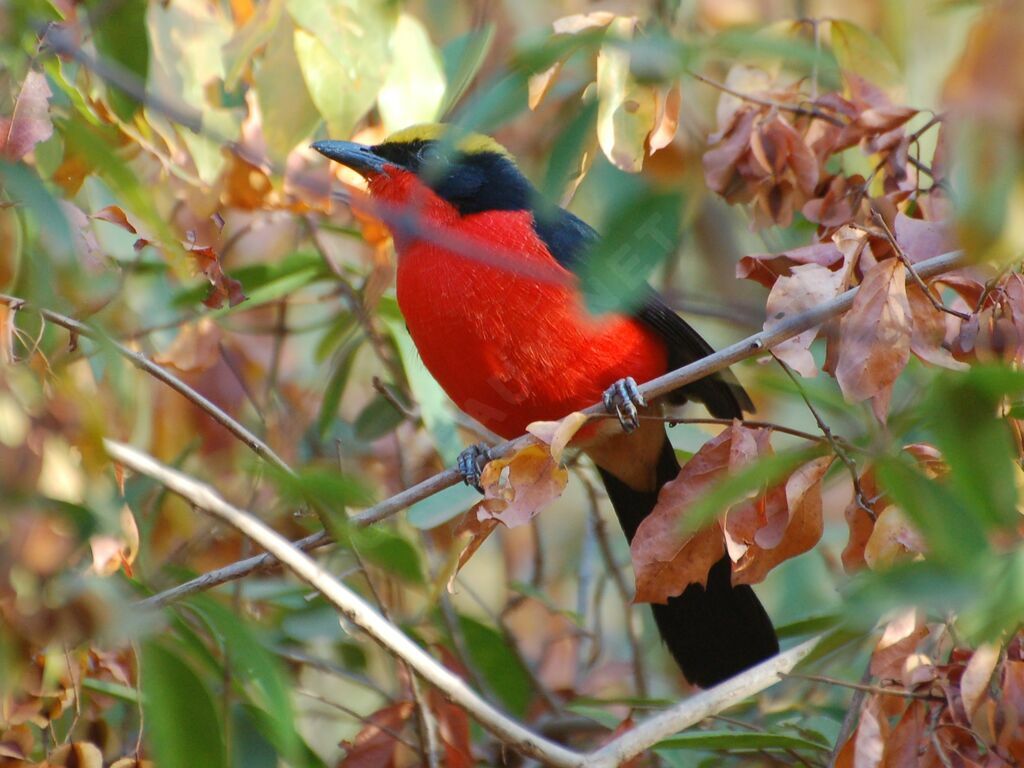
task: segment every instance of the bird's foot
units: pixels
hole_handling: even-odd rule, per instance
[[[458,468],[465,484],[473,487],[481,493],[485,492],[480,484],[483,469],[492,458],[488,446],[482,442],[471,446],[462,451],[458,458]]]
[[[626,377],[615,382],[604,392],[603,399],[604,405],[608,413],[616,415],[623,430],[628,434],[636,430],[639,426],[639,415],[637,407],[645,408],[647,404],[636,383],[632,377]]]

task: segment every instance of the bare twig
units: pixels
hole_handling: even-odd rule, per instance
[[[641,392],[651,399],[723,369],[741,360],[755,355],[848,310],[859,288],[854,287],[833,299],[805,312],[795,315],[766,331],[762,331],[706,357],[670,372],[641,386]],[[387,518],[415,503],[462,481],[462,477],[457,469],[449,468],[353,516],[350,521],[356,525],[367,525]],[[149,598],[144,603],[152,606],[161,605],[276,564],[275,558],[269,553],[212,571],[180,586]],[[963,251],[953,251],[922,262],[918,266],[918,273],[924,277],[930,277],[947,271],[959,265],[964,259]],[[525,435],[489,449],[493,458],[503,457],[537,441],[532,435]],[[328,533],[320,532],[293,543],[304,552],[331,542]],[[586,411],[591,414],[605,413],[602,405],[594,405]]]
[[[880,212],[873,210],[872,215],[877,224],[882,228],[884,234],[897,256],[907,269],[908,273],[936,310],[950,314],[965,321],[970,319],[970,315],[946,306],[933,294],[930,288],[920,276],[904,250],[897,240],[892,230]]]
[[[402,659],[421,676],[473,717],[507,746],[548,765],[569,768],[613,768],[639,754],[660,740],[728,708],[776,683],[812,651],[820,638],[812,639],[646,720],[601,748],[586,754],[575,752],[532,732],[485,701],[461,680],[370,607],[366,602],[256,517],[229,504],[212,488],[127,445],[110,440],[104,440],[106,449],[113,459],[132,470],[153,478],[192,504],[235,528],[272,554],[295,574],[319,592],[348,620],[363,630],[392,654]]]
[[[939,702],[944,702],[946,698],[934,694],[924,693],[897,688],[890,688],[862,683],[856,683],[820,675],[797,673],[788,673],[783,677],[819,682],[872,694],[894,696],[903,698]]]
[[[773,352],[768,350],[772,357],[789,378],[812,415],[833,452],[841,461],[847,469],[851,477],[854,491],[854,499],[859,508],[867,514],[872,520],[876,520],[876,514],[871,507],[861,484],[858,467],[837,438],[833,434],[831,429],[810,400],[798,378],[787,363],[786,363]]]
[[[823,111],[816,107],[811,107],[779,101],[765,97],[742,93],[716,81],[694,72],[688,73],[697,80],[723,92],[745,101],[808,117],[819,119],[843,128],[847,124],[836,116]]]
[[[102,344],[107,344],[136,367],[170,387],[195,405],[220,424],[263,459],[289,474],[294,474],[290,467],[267,444],[218,406],[171,373],[142,354],[102,334],[91,327],[68,316],[43,308],[34,306],[25,300],[14,296],[0,294],[0,303],[15,309],[32,311],[49,321],[70,331],[73,336],[80,336],[96,340]]]

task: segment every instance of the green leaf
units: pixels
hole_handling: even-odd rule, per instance
[[[275,656],[266,649],[247,622],[209,596],[200,595],[189,598],[188,603],[211,627],[225,651],[224,659],[231,667],[233,681],[245,692],[252,703],[267,713],[267,722],[272,730],[265,734],[285,759],[297,754],[299,739],[294,727],[295,715],[291,706],[290,690],[284,672]]]
[[[415,546],[395,531],[379,524],[360,528],[352,527],[348,533],[351,546],[368,562],[381,568],[408,582],[415,584],[425,584],[423,569],[419,553]]]
[[[978,368],[960,375],[948,374],[935,380],[925,404],[927,421],[936,438],[936,444],[950,468],[948,483],[957,492],[970,514],[986,527],[1012,528],[1018,524],[1020,517],[1017,511],[1018,494],[1016,484],[1010,480],[1016,472],[1016,449],[1007,423],[999,414],[999,408],[1007,395],[1015,396],[1024,391],[1024,375],[1004,368]]]
[[[918,467],[903,457],[883,457],[876,458],[875,468],[880,485],[909,516],[928,542],[930,559],[952,565],[966,565],[974,558],[988,551],[988,543],[980,516],[963,504],[961,499],[942,484],[924,475]]]
[[[148,75],[150,50],[146,24],[147,0],[125,0],[117,4],[116,13],[107,0],[89,0],[87,6],[93,34],[92,39],[101,58],[106,61],[114,62],[137,81],[140,92],[144,90]],[[114,85],[108,85],[109,103],[115,114],[124,121],[129,121],[142,104],[135,97]]]
[[[866,30],[850,21],[840,20],[831,20],[831,40],[832,48],[841,70],[859,75],[874,84],[883,87],[893,85],[901,79],[900,70],[889,49],[882,41]]]
[[[562,198],[569,183],[575,179],[581,168],[583,156],[591,140],[596,122],[598,105],[595,100],[584,105],[561,132],[553,145],[547,165],[543,181],[540,187],[544,196],[551,201],[557,201]]]
[[[360,440],[373,441],[391,432],[405,420],[405,416],[385,397],[378,395],[364,408],[357,418],[354,426],[356,435]]]
[[[289,502],[294,504],[307,503],[329,510],[341,511],[348,506],[366,506],[373,503],[374,496],[358,479],[335,470],[330,470],[315,466],[305,466],[294,475],[275,469],[268,468],[280,491]]]
[[[434,528],[464,513],[480,499],[480,494],[474,489],[464,484],[457,484],[412,505],[406,513],[406,520],[414,527],[425,530]]]
[[[302,78],[302,72],[294,46],[294,25],[285,17],[276,27],[254,76],[256,92],[262,117],[262,127],[269,157],[278,163],[283,163],[290,152],[301,141],[310,136],[320,120],[320,114],[311,98]]]
[[[449,401],[442,389],[425,368],[412,340],[402,322],[386,317],[385,324],[398,349],[413,397],[419,406],[422,420],[434,439],[435,445],[444,462],[449,465],[454,464],[462,448],[454,418],[449,408]]]
[[[531,686],[527,672],[518,659],[509,649],[507,641],[499,631],[465,615],[459,615],[459,624],[471,662],[484,678],[490,688],[513,716],[523,717],[532,694]]]
[[[267,0],[255,6],[253,14],[243,26],[235,31],[232,37],[224,46],[222,51],[225,64],[225,73],[224,86],[229,91],[233,91],[238,86],[240,77],[258,49],[272,39],[273,35],[286,38],[290,43],[291,33],[290,24],[280,24],[281,16],[284,9],[284,0]],[[266,109],[262,109],[264,132],[266,131],[266,121],[270,114]]]
[[[144,735],[150,745],[153,759],[163,768],[192,768],[196,766],[215,768],[226,766],[225,749],[219,715],[209,690],[190,665],[157,641],[148,641],[142,648],[142,683],[145,724]]]
[[[286,0],[288,10],[298,28],[294,33],[294,49],[312,100],[327,123],[329,133],[336,137],[349,137],[357,122],[372,107],[389,68],[390,56],[388,42],[396,21],[395,6],[387,2],[363,2],[359,0]]]
[[[403,13],[399,17],[390,39],[391,68],[377,95],[378,108],[385,127],[389,133],[414,124],[435,121],[439,115],[445,92],[445,76],[441,60],[423,25],[409,14]]]
[[[479,28],[471,31],[449,42],[442,51],[442,58],[447,88],[439,114],[443,116],[451,110],[468,87],[484,62],[493,42],[496,26],[489,22]]]
[[[214,184],[226,162],[223,144],[239,138],[243,111],[226,109],[209,85],[223,81],[225,76],[224,63],[221,52],[232,36],[233,28],[221,9],[202,0],[175,0],[175,3],[150,3],[148,9],[148,24],[152,51],[147,86],[150,92],[172,103],[182,103],[194,109],[201,122],[199,129],[180,131],[179,136],[190,152],[200,178],[207,184]],[[165,123],[167,119],[148,109],[147,116],[152,124]]]
[[[338,407],[351,373],[356,355],[364,339],[362,333],[355,332],[347,337],[335,356],[334,368],[325,388],[317,421],[317,432],[321,439],[326,436],[337,414]]]
[[[586,299],[588,309],[594,314],[629,311],[639,303],[647,289],[647,279],[656,266],[676,249],[679,235],[681,200],[676,193],[644,191],[613,212],[604,237],[594,245],[577,270]]]
[[[765,751],[803,749],[821,752],[831,752],[830,745],[795,736],[783,734],[728,731],[698,731],[680,734],[664,740],[655,745],[655,750],[697,749],[727,751]]]

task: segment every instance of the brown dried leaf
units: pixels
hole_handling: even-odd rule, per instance
[[[953,316],[941,311],[936,308],[917,284],[912,282],[907,288],[907,296],[912,318],[911,351],[922,360],[936,365],[954,370],[967,370],[967,364],[956,360],[947,346],[948,325]]]
[[[929,633],[916,609],[911,608],[902,612],[887,624],[871,658],[870,671],[873,676],[886,680],[899,680],[907,657],[916,651],[918,643]]]
[[[764,524],[758,528],[744,554],[734,565],[734,584],[752,584],[761,582],[770,570],[785,561],[811,549],[820,539],[823,531],[821,486],[824,475],[835,458],[830,455],[812,460],[793,472],[776,494],[769,492],[765,498],[769,500],[778,499],[775,504],[767,504]]]
[[[770,289],[779,277],[792,274],[792,269],[798,264],[815,264],[831,268],[843,264],[843,254],[833,243],[816,243],[811,245],[797,248],[777,254],[757,254],[741,257],[736,269],[736,277],[740,279],[751,279]]]
[[[216,251],[211,246],[189,248],[187,252],[190,257],[194,259],[198,270],[207,277],[211,285],[210,291],[203,301],[204,305],[212,309],[220,308],[226,300],[231,308],[244,301],[246,297],[239,281],[225,274]]]
[[[706,583],[707,574],[713,564],[719,560],[726,548],[720,525],[709,526],[687,537],[680,534],[687,510],[705,490],[729,469],[733,443],[744,444],[746,433],[755,432],[735,423],[705,444],[682,468],[678,476],[661,489],[656,506],[640,525],[631,543],[631,552],[636,578],[636,602],[666,602],[668,598],[679,594],[691,583]]]
[[[954,250],[956,246],[956,240],[950,221],[929,221],[911,218],[900,212],[895,217],[893,228],[895,238],[911,263],[914,264]]]
[[[880,768],[901,768],[917,765],[921,746],[927,742],[926,716],[929,712],[921,701],[912,701],[885,742]]]
[[[132,234],[137,234],[136,228],[131,224],[123,210],[118,206],[114,205],[110,205],[93,214],[91,218],[102,220],[116,225]]]
[[[905,283],[906,269],[899,259],[889,259],[878,264],[868,271],[854,301],[852,309],[843,319],[840,328],[839,360],[836,371],[836,378],[847,400],[851,402],[859,402],[885,393],[906,365],[910,353],[911,321]]]
[[[832,299],[842,291],[845,281],[845,270],[834,271],[818,264],[813,263],[792,266],[790,274],[779,277],[772,288],[767,301],[764,331],[770,331],[793,315],[799,314]],[[815,377],[819,371],[809,350],[820,328],[814,327],[780,343],[771,349],[774,353],[802,376]]]
[[[171,345],[164,351],[154,356],[154,361],[161,365],[173,367],[181,372],[202,372],[212,369],[221,359],[221,345],[222,334],[216,323],[211,318],[201,318],[196,322],[183,325]]]
[[[849,530],[848,542],[841,555],[843,566],[848,573],[852,573],[866,566],[865,548],[871,536],[875,522],[865,509],[863,509],[854,496],[846,508],[844,514]],[[871,510],[876,518],[890,501],[880,496],[876,485],[873,471],[869,468],[859,478],[860,484]]]
[[[493,460],[486,465],[482,474],[481,483],[485,493],[485,500],[475,507],[480,521],[490,518],[500,521],[510,528],[527,523],[547,504],[561,496],[568,482],[568,472],[553,458],[550,449],[537,445],[530,445],[504,458]]]
[[[657,95],[657,105],[655,127],[648,138],[649,151],[651,155],[672,143],[678,129],[682,100],[681,88],[679,83],[675,83],[663,93],[659,91]]]
[[[574,412],[558,421],[541,421],[533,422],[526,427],[527,431],[549,446],[550,455],[556,462],[560,462],[563,451],[583,425],[588,421],[588,415],[580,412]]]
[[[415,709],[414,703],[410,701],[400,701],[374,712],[366,720],[366,724],[352,742],[343,741],[341,745],[348,753],[339,763],[339,768],[396,768],[397,753],[405,747],[396,737],[403,729],[410,719]]]
[[[48,108],[52,94],[44,74],[34,71],[29,71],[16,100],[10,118],[0,118],[0,155],[13,162],[17,162],[34,149],[36,145],[50,138],[53,132],[53,127]]]
[[[889,567],[910,555],[918,555],[927,551],[924,539],[903,510],[896,506],[888,506],[878,516],[864,549],[864,561],[871,570],[881,570]]]
[[[997,644],[989,643],[983,643],[975,651],[966,666],[960,681],[960,691],[964,709],[973,726],[975,715],[984,698],[987,696],[990,682],[1000,658],[1001,647]]]
[[[100,534],[90,537],[89,543],[92,552],[93,560],[90,570],[100,576],[111,576],[123,567],[128,576],[132,577],[132,566],[139,549],[139,531],[134,517],[128,505],[123,505],[120,515],[120,535]]]

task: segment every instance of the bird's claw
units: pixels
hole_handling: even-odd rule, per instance
[[[631,433],[639,427],[639,415],[637,407],[645,408],[647,404],[635,381],[632,377],[626,377],[613,383],[604,393],[603,398],[604,406],[609,413],[616,415],[625,433]]]
[[[491,459],[491,454],[486,444],[478,443],[467,448],[459,454],[457,465],[464,483],[475,488],[480,494],[484,492],[480,484],[483,469]]]

